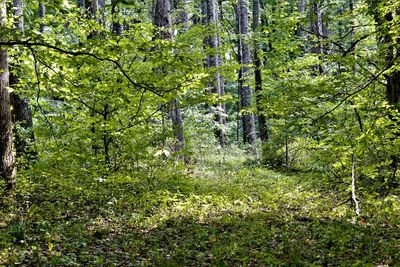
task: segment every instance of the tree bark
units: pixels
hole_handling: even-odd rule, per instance
[[[34,140],[32,113],[28,98],[21,97],[18,93],[19,76],[18,74],[20,62],[17,54],[15,57],[14,64],[10,68],[10,82],[9,86],[15,90],[11,95],[12,104],[13,108],[13,118],[14,122],[18,124],[23,130],[23,132],[27,132],[29,134],[26,136],[17,131],[15,133],[15,144],[17,156],[31,156],[32,158],[36,155],[30,149],[30,145]],[[14,0],[13,4],[15,20],[15,28],[22,36],[24,33],[23,1],[23,0]]]
[[[112,8],[111,13],[112,11],[112,30],[117,36],[121,35],[122,31],[122,26],[120,22],[119,21],[119,17],[120,9],[118,6],[118,4],[119,0],[112,0],[111,2]]]
[[[258,39],[256,39],[254,45],[254,63],[255,71],[254,69],[255,83],[255,88],[258,117],[259,134],[260,138],[263,143],[268,140],[268,134],[266,118],[263,113],[262,104],[262,78],[261,59],[260,55],[261,51],[261,47]],[[256,38],[259,38],[260,28],[260,0],[253,0],[253,32],[257,34]]]
[[[78,0],[78,7],[83,8],[86,6],[85,0]]]
[[[9,86],[8,52],[7,48],[0,48],[0,178],[4,180],[6,184],[6,188],[10,190],[14,189],[16,185],[15,175],[16,171],[15,168],[15,159],[13,149],[13,134],[12,119]],[[5,29],[7,19],[6,0],[1,0],[0,7],[0,27]]]
[[[46,9],[45,5],[42,0],[41,2],[40,0],[39,5],[39,18],[43,18],[45,17]],[[42,22],[40,29],[42,33],[43,32],[45,28],[45,26]]]
[[[171,5],[169,0],[154,0],[153,5],[153,25],[157,27],[158,32],[157,37],[172,40],[172,24],[171,9]],[[178,98],[174,98],[176,99],[171,100],[169,105],[170,109],[169,111],[171,119],[174,137],[175,137],[176,141],[173,148],[175,152],[181,151],[185,146],[185,142],[183,122],[181,111],[179,107],[179,102]]]
[[[378,46],[380,47],[382,56],[385,60],[385,68],[389,70],[395,66],[395,58],[398,54],[400,50],[400,34],[393,33],[391,25],[395,16],[400,16],[400,10],[387,10],[385,14],[381,14],[378,6],[387,2],[380,0],[369,0],[370,11],[374,16],[377,32]],[[385,74],[386,82],[386,98],[388,103],[396,114],[389,114],[389,118],[393,123],[392,127],[393,135],[391,141],[393,142],[400,137],[399,129],[400,123],[399,119],[400,113],[400,71],[396,68],[386,75]],[[393,173],[396,173],[399,162],[399,152],[392,152],[390,156],[392,161],[390,166],[394,170]]]
[[[298,13],[301,14],[305,12],[306,2],[306,0],[299,0],[298,7]],[[300,37],[303,35],[304,26],[300,23],[297,28],[296,31],[296,35]]]
[[[312,2],[311,7],[312,20],[311,21],[311,33],[318,39],[311,49],[311,52],[317,54],[321,60],[322,55],[327,53],[327,48],[323,40],[328,36],[327,25],[326,21],[324,20],[324,16],[322,10],[322,5],[325,0],[316,0]],[[318,65],[318,70],[321,75],[324,71],[321,64]]]
[[[239,0],[237,8],[237,32],[239,36],[238,39],[238,63],[242,65],[239,71],[239,83],[240,99],[241,109],[243,109],[242,117],[243,133],[243,143],[254,145],[256,140],[255,123],[254,115],[249,109],[251,108],[253,100],[253,90],[250,85],[250,77],[251,72],[248,66],[252,63],[251,60],[251,54],[250,49],[248,45],[244,39],[249,35],[248,16],[248,9],[246,5],[245,0]]]
[[[183,24],[183,25],[186,30],[189,22],[189,15],[187,11],[189,2],[189,0],[174,0],[174,9],[178,9],[179,11],[178,16],[174,24],[176,25]]]
[[[92,19],[99,23],[99,19],[97,15],[97,14],[99,10],[99,5],[98,0],[86,0],[85,3],[85,7],[88,12],[87,13],[90,19]],[[95,38],[93,37],[98,36],[99,32],[97,30],[93,30],[93,31],[89,33],[88,39]]]
[[[226,121],[224,114],[225,114],[225,108],[224,104],[220,102],[214,105],[214,111],[215,121],[218,123],[217,127],[214,131],[217,138],[221,146],[225,146],[227,142],[225,129]],[[216,30],[218,26],[219,20],[218,9],[219,11],[217,0],[203,0],[203,12],[205,16],[204,23],[206,25],[214,28],[211,30]],[[225,94],[223,76],[217,71],[214,77],[211,85],[212,87],[212,93],[217,94],[220,98]],[[217,68],[222,66],[222,58],[220,54],[215,51],[212,51],[212,54],[208,55],[207,60],[207,68]],[[220,46],[220,37],[218,33],[214,33],[211,35],[206,37],[205,46],[215,50]]]

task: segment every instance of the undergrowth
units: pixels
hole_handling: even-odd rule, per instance
[[[265,169],[239,151],[228,154],[222,152],[209,157],[199,158],[195,166],[182,166],[166,162],[146,173],[142,172],[118,173],[102,179],[85,170],[61,168],[52,170],[40,168],[28,170],[20,175],[18,192],[12,197],[3,197],[0,218],[0,266],[211,266],[375,266],[380,265],[395,266],[400,265],[400,206],[398,197],[394,195],[383,198],[364,198],[360,195],[362,215],[357,217],[346,193],[329,190],[321,175],[313,173],[286,173]]]

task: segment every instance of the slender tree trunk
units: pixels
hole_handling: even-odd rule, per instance
[[[255,71],[254,69],[255,83],[256,100],[258,116],[259,135],[262,142],[266,142],[268,139],[268,135],[266,119],[265,115],[263,114],[262,103],[261,105],[262,99],[262,78],[261,59],[260,55],[261,51],[261,47],[258,39],[256,39],[254,45],[254,63]],[[259,38],[260,28],[260,0],[253,0],[253,32],[256,33],[256,38]]]
[[[112,11],[111,9],[112,15],[112,30],[117,36],[121,35],[122,31],[122,26],[120,22],[119,21],[120,9],[118,5],[119,0],[113,0],[111,1],[112,7]]]
[[[171,4],[169,0],[154,0],[153,5],[153,25],[158,28],[158,37],[171,40],[172,38],[172,33],[171,29],[172,25],[171,8]],[[173,131],[176,141],[174,145],[174,151],[181,151],[185,146],[184,130],[182,116],[181,111],[179,107],[179,100],[176,98],[170,101],[170,113],[172,124]]]
[[[18,124],[23,130],[23,132],[29,132],[28,136],[24,135],[19,132],[15,132],[15,140],[16,150],[17,156],[30,156],[34,157],[36,155],[30,149],[30,145],[34,140],[32,113],[28,98],[24,98],[19,95],[17,88],[19,83],[19,79],[18,74],[20,62],[17,54],[15,57],[14,63],[10,72],[10,87],[14,89],[14,91],[11,95],[12,99],[13,111],[13,118],[14,122]],[[13,4],[15,20],[15,27],[22,36],[24,32],[23,2],[23,0],[14,0]]]
[[[219,9],[217,0],[203,0],[203,10],[205,17],[204,21],[205,25],[212,26],[215,31],[218,27],[219,20],[218,11]],[[216,137],[218,138],[219,142],[222,147],[226,145],[226,135],[225,128],[226,122],[224,114],[225,114],[225,108],[224,104],[220,102],[214,106],[215,119],[218,125],[215,131]],[[217,71],[211,84],[212,88],[212,93],[216,94],[220,97],[225,94],[224,85],[223,79],[220,73]],[[222,64],[222,58],[220,54],[215,51],[212,51],[212,54],[208,56],[207,61],[207,67],[212,68],[219,68]],[[220,47],[220,37],[218,33],[214,33],[211,35],[206,37],[205,44],[208,48],[209,47],[214,50]]]
[[[239,37],[238,44],[238,63],[242,65],[239,71],[239,84],[241,108],[243,109],[242,117],[243,131],[243,139],[244,143],[250,144],[254,145],[256,140],[255,123],[254,114],[249,110],[252,106],[253,98],[253,90],[250,85],[250,78],[251,72],[248,66],[252,63],[251,60],[251,54],[250,49],[248,45],[244,39],[249,35],[248,16],[248,9],[246,5],[245,0],[239,0],[239,3],[237,7],[237,22],[238,26],[237,28]]]
[[[0,48],[0,178],[5,181],[7,189],[10,190],[14,189],[16,185],[15,174],[16,173],[15,166],[15,159],[13,149],[13,133],[10,96],[9,88],[8,52],[7,48]],[[6,28],[7,18],[6,0],[1,0],[0,13],[0,28]]]
[[[305,12],[306,2],[306,0],[299,0],[298,6],[298,10],[299,14],[301,14]],[[296,35],[300,37],[303,35],[304,26],[300,23],[300,24],[296,30]]]
[[[46,11],[46,7],[43,1],[40,1],[39,4],[39,18],[44,18],[45,16]],[[42,22],[41,24],[41,25],[40,29],[42,33],[43,32],[45,28],[45,26]]]
[[[322,5],[324,1],[325,0],[316,0],[312,2],[311,7],[311,13],[313,18],[311,22],[311,31],[313,35],[317,38],[317,41],[313,46],[311,50],[312,53],[318,54],[320,59],[321,59],[322,55],[326,54],[327,50],[323,40],[328,36],[326,21],[324,20],[322,10]],[[321,75],[324,71],[323,68],[321,64],[318,65],[318,70]]]
[[[99,19],[97,15],[97,14],[99,10],[99,5],[98,0],[86,0],[85,3],[85,8],[86,8],[88,12],[87,13],[89,16],[89,18],[94,20],[99,23],[100,23]],[[93,38],[99,34],[100,33],[96,30],[94,30],[89,34],[88,39],[89,39]]]

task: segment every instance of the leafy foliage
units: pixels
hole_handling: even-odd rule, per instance
[[[187,173],[186,168],[168,168],[169,164],[155,166],[153,172],[113,175],[104,180],[94,176],[93,172],[72,168],[70,172],[60,169],[26,171],[20,183],[19,199],[21,204],[17,210],[11,207],[2,211],[1,246],[5,248],[1,251],[0,264],[14,264],[52,266],[63,265],[71,266],[92,265],[249,265],[312,265],[316,266],[333,265],[375,265],[379,264],[396,265],[399,258],[398,213],[400,208],[397,197],[388,198],[384,201],[371,199],[363,201],[364,216],[357,219],[350,204],[340,204],[346,195],[332,193],[321,185],[319,175],[310,174],[285,174],[266,170],[255,165],[246,165],[247,160],[239,150],[234,155],[223,152],[199,161],[199,165]],[[238,157],[243,159],[238,165]]]

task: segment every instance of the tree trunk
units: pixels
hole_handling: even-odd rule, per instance
[[[298,7],[298,13],[301,14],[305,12],[306,2],[306,0],[299,0]],[[299,24],[297,29],[296,30],[296,35],[300,37],[303,35],[304,26],[301,24]]]
[[[158,37],[166,39],[172,39],[172,24],[171,9],[171,5],[169,0],[154,0],[153,5],[153,25],[157,27],[158,33]],[[176,98],[170,101],[170,111],[169,111],[172,123],[173,133],[176,140],[173,148],[175,152],[181,151],[185,147],[185,143],[184,130],[182,116],[181,111],[179,107],[179,100]]]
[[[399,129],[400,123],[399,119],[400,113],[400,71],[397,69],[386,75],[386,97],[388,102],[396,112],[396,115],[391,115],[389,116],[393,123],[394,135],[392,139],[393,142],[400,137]],[[394,64],[396,53],[399,53],[400,43],[400,36],[396,36],[392,39],[390,35],[389,36],[390,29],[384,32],[388,35],[383,37],[383,45],[387,45],[386,56],[386,62],[387,68],[392,68]],[[395,152],[390,156],[392,161],[391,166],[395,173],[399,163],[399,152]],[[393,21],[393,14],[389,13],[384,16],[385,23],[389,23]],[[396,38],[396,42],[392,40]]]
[[[395,31],[391,28],[393,23],[394,15],[398,17],[400,10],[387,10],[385,14],[381,14],[378,7],[381,3],[385,3],[385,1],[379,0],[369,0],[370,10],[374,17],[377,30],[378,45],[380,46],[382,57],[384,57],[386,65],[385,68],[389,70],[394,68],[395,58],[400,49],[400,38],[399,34],[393,35]],[[400,72],[397,67],[385,76],[386,80],[386,96],[388,103],[392,107],[396,114],[396,115],[389,114],[389,119],[393,121],[392,131],[395,131],[390,141],[395,142],[400,135],[398,131],[400,124],[399,118],[400,114]],[[390,156],[392,162],[390,166],[393,170],[393,173],[396,173],[399,162],[399,152],[392,152]]]
[[[85,0],[78,0],[78,7],[83,8],[86,6]]]
[[[261,106],[262,98],[262,77],[261,60],[260,56],[261,48],[258,39],[256,39],[254,45],[254,64],[255,68],[254,72],[255,78],[255,84],[256,100],[258,116],[259,135],[262,142],[266,142],[268,139],[268,133],[267,129],[266,118],[263,113],[262,104]],[[259,38],[260,28],[260,0],[253,0],[253,32],[256,33],[256,38]]]
[[[89,18],[94,20],[97,22],[99,22],[99,18],[98,18],[97,14],[99,10],[99,5],[98,0],[86,0],[85,3],[85,7],[88,11],[87,15],[88,13]],[[90,33],[89,34],[88,39],[94,38],[94,37],[98,35],[100,33],[96,30],[94,30]]]
[[[226,122],[224,114],[225,114],[225,107],[223,103],[217,103],[214,107],[215,119],[218,125],[215,130],[215,134],[219,142],[222,147],[226,145],[226,135],[225,128]],[[205,16],[204,23],[205,25],[214,27],[214,31],[218,26],[219,20],[218,11],[219,9],[217,0],[203,0],[203,12]],[[225,94],[223,78],[217,70],[211,85],[212,87],[212,93],[216,94],[220,97]],[[222,64],[222,58],[220,54],[215,51],[212,51],[212,54],[208,56],[207,61],[207,67],[212,68],[219,68]],[[206,47],[209,47],[214,50],[220,47],[220,37],[218,33],[215,33],[211,35],[206,37],[205,44]]]
[[[249,35],[248,30],[249,29],[248,22],[248,10],[244,0],[239,0],[239,3],[237,7],[237,25],[238,23],[237,31],[239,36],[238,39],[238,63],[242,65],[239,71],[239,82],[240,100],[242,112],[243,138],[244,143],[250,144],[254,145],[256,140],[255,123],[254,115],[249,109],[251,108],[253,100],[253,90],[250,85],[250,77],[251,72],[248,66],[252,63],[251,60],[251,53],[249,47],[244,39]]]
[[[176,25],[183,24],[183,25],[186,30],[188,25],[189,19],[189,15],[187,11],[189,2],[189,0],[175,0],[174,3],[174,8],[179,10],[178,16],[174,24]]]
[[[311,52],[319,55],[320,60],[322,56],[322,55],[327,53],[327,48],[323,41],[328,35],[327,28],[327,24],[323,17],[322,9],[322,5],[324,1],[325,0],[317,0],[312,3],[311,8],[312,19],[311,24],[311,33],[317,38],[317,42],[315,43],[311,49]],[[323,68],[321,64],[318,65],[318,70],[321,75],[324,71]]]
[[[17,156],[30,156],[34,157],[36,155],[30,149],[30,145],[34,140],[33,125],[32,116],[32,112],[31,108],[29,104],[29,99],[21,97],[18,93],[19,76],[18,74],[20,62],[17,54],[15,57],[15,61],[10,72],[10,87],[14,89],[14,91],[11,95],[12,99],[13,111],[13,116],[14,122],[18,124],[23,130],[23,132],[30,133],[26,136],[17,130],[15,133],[15,144]],[[13,0],[14,15],[16,20],[15,23],[15,27],[23,36],[24,30],[23,3],[22,0]]]
[[[39,18],[43,18],[45,17],[46,9],[45,5],[42,0],[41,2],[40,0],[39,5]],[[40,29],[42,33],[43,32],[45,28],[45,26],[42,22],[41,24],[41,25]]]
[[[117,36],[121,35],[122,31],[122,26],[120,22],[119,21],[120,9],[117,4],[118,4],[119,0],[113,0],[111,1],[112,7],[112,30]]]
[[[10,190],[14,189],[16,185],[15,174],[15,161],[13,149],[13,134],[10,97],[9,86],[8,52],[7,48],[0,48],[0,178],[5,181],[7,189]],[[0,27],[5,29],[7,20],[6,0],[1,0],[0,13]]]

